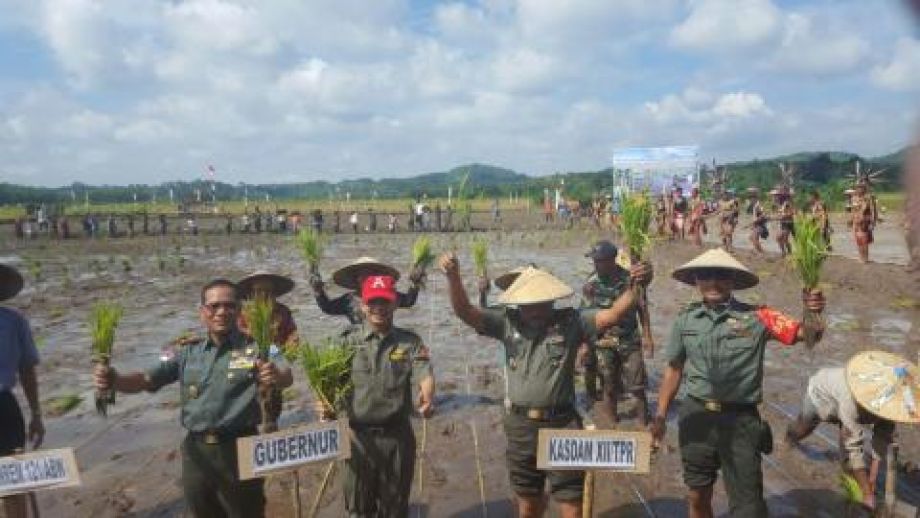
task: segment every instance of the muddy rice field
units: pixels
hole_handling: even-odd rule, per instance
[[[323,315],[313,301],[305,267],[290,237],[274,234],[223,235],[205,232],[200,235],[55,241],[0,241],[0,261],[18,266],[27,280],[25,291],[7,303],[28,314],[42,357],[39,374],[48,431],[44,447],[74,447],[82,475],[82,487],[38,493],[41,515],[54,517],[181,516],[185,510],[178,481],[181,463],[178,448],[183,432],[178,423],[178,393],[174,385],[154,394],[120,396],[105,420],[95,414],[91,384],[90,343],[85,321],[94,301],[119,300],[127,311],[117,334],[115,365],[122,371],[154,365],[164,347],[184,332],[200,333],[196,308],[199,287],[212,277],[240,278],[258,269],[288,274],[298,283],[293,292],[280,299],[291,307],[303,338],[319,341],[345,326],[345,319]],[[920,293],[905,268],[906,254],[897,221],[890,221],[879,228],[874,263],[857,263],[848,233],[835,233],[836,253],[826,264],[823,287],[828,299],[826,338],[813,350],[771,344],[766,355],[765,400],[760,410],[772,425],[778,448],[764,460],[765,491],[772,516],[839,517],[848,512],[838,482],[837,429],[824,425],[798,449],[786,450],[779,441],[791,416],[797,413],[808,375],[820,366],[841,364],[857,351],[876,347],[917,359]],[[501,425],[503,390],[499,343],[476,335],[451,314],[441,273],[434,271],[414,308],[397,312],[396,324],[417,331],[431,347],[438,387],[437,412],[426,424],[413,419],[421,452],[412,498],[412,516],[513,516]],[[536,214],[507,221],[504,230],[490,230],[490,271],[495,274],[532,261],[579,289],[592,267],[584,254],[590,242],[611,233],[587,226],[570,229],[539,228]],[[650,475],[597,474],[595,517],[683,517],[686,513],[675,422],[671,421],[665,447],[656,455]],[[649,289],[655,341],[662,351],[676,313],[696,296],[693,289],[670,280],[669,271],[700,252],[688,243],[657,241],[652,251],[656,277]],[[736,295],[742,300],[775,306],[798,316],[801,309],[799,285],[793,272],[778,256],[772,240],[764,257],[752,254],[739,227],[737,256],[761,277],[761,285]],[[408,270],[410,247],[417,234],[334,235],[321,265],[324,276],[358,256],[371,255]],[[899,514],[913,517],[920,502],[920,430],[900,427]],[[295,366],[295,386],[286,392],[282,427],[312,421],[310,390],[299,367]],[[436,251],[457,249],[470,294],[476,284],[468,251],[471,234],[437,233],[431,235]],[[268,479],[268,517],[293,516],[290,473]],[[315,503],[325,464],[299,470],[304,517]],[[319,517],[344,515],[337,474],[318,503]],[[663,363],[660,354],[648,362],[653,402]],[[713,498],[718,515],[727,513],[726,493],[719,482]],[[631,428],[631,403],[620,405],[622,427]],[[77,403],[71,408],[59,402],[69,399]]]

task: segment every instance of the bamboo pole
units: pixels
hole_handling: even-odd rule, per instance
[[[899,446],[897,442],[892,442],[888,447],[886,457],[885,505],[885,516],[889,518],[895,518],[897,501],[896,491],[897,483],[897,463]]]
[[[582,518],[593,518],[594,489],[594,471],[587,471],[585,478],[584,485],[583,499]]]
[[[310,510],[309,518],[316,518],[320,504],[332,472],[333,472],[336,464],[335,460],[329,462],[316,496]]]

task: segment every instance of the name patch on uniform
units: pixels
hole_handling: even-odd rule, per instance
[[[394,348],[389,354],[389,361],[406,361],[408,358],[408,354],[406,350],[398,348]]]
[[[540,429],[538,439],[537,468],[543,470],[587,470],[649,473],[650,467],[651,435],[646,432],[628,432],[607,430]]]
[[[0,457],[0,497],[40,490],[81,485],[80,477],[72,448],[65,449],[45,450],[7,457]]]
[[[237,442],[239,475],[241,480],[262,477],[279,472],[295,470],[305,464],[337,459],[347,459],[350,455],[350,445],[347,420],[341,420],[297,427],[269,434],[239,438]]]

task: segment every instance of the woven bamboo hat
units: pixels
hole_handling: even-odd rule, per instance
[[[722,269],[729,273],[734,280],[733,289],[737,290],[746,289],[756,286],[759,282],[759,277],[722,248],[715,248],[707,251],[685,264],[674,270],[672,277],[681,282],[692,285],[696,285],[696,277],[695,272],[702,269]]]
[[[850,390],[858,404],[871,413],[881,418],[900,423],[919,424],[920,419],[920,370],[917,366],[897,355],[883,351],[863,351],[850,358],[846,368],[846,378]]]
[[[371,257],[361,257],[355,261],[335,271],[332,277],[334,282],[339,286],[348,289],[356,291],[360,290],[360,286],[359,277],[365,276],[376,275],[390,276],[394,278],[394,281],[399,279],[399,273],[396,269],[377,260]]]
[[[269,282],[271,286],[271,294],[275,297],[279,297],[291,291],[295,284],[293,280],[285,276],[264,271],[258,271],[245,277],[237,283],[241,299],[247,299],[252,297],[255,285],[262,282]]]
[[[499,303],[507,305],[529,305],[549,302],[571,296],[574,292],[570,287],[560,280],[547,272],[536,268],[528,268],[522,272],[512,284],[499,296]]]
[[[0,301],[10,299],[19,293],[23,287],[24,281],[18,270],[11,266],[0,264]]]
[[[507,290],[512,283],[525,271],[536,267],[532,265],[528,265],[526,266],[521,266],[513,269],[495,278],[494,283],[500,290]]]

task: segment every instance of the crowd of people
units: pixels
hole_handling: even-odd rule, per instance
[[[583,368],[588,395],[616,428],[619,422],[618,402],[624,394],[635,399],[638,425],[647,426],[656,444],[665,439],[670,409],[681,385],[686,391],[678,410],[677,434],[690,517],[712,516],[712,497],[717,476],[723,474],[732,516],[766,517],[761,460],[774,446],[769,424],[757,412],[763,399],[764,351],[769,340],[792,346],[808,335],[821,339],[824,329],[820,319],[801,322],[774,308],[743,303],[735,293],[758,285],[759,277],[723,248],[709,250],[670,273],[674,281],[696,286],[700,298],[679,312],[664,348],[665,366],[654,407],[647,402],[648,375],[645,360],[655,352],[650,331],[643,327],[637,287],[648,285],[655,273],[647,261],[623,266],[614,243],[600,240],[587,252],[595,270],[582,288],[579,308],[556,306],[576,291],[548,272],[528,263],[494,279],[478,278],[478,304],[470,303],[455,253],[446,253],[437,260],[447,282],[450,307],[457,318],[479,334],[498,341],[504,350],[506,462],[519,516],[536,517],[545,514],[547,486],[565,518],[582,516],[584,471],[540,471],[535,463],[540,429],[582,427],[576,399],[575,374]],[[145,371],[123,370],[114,365],[97,364],[93,376],[95,388],[126,393],[151,392],[179,383],[181,425],[188,431],[181,445],[183,492],[193,516],[263,516],[266,501],[262,479],[239,480],[235,439],[257,433],[261,411],[279,414],[282,408],[262,409],[257,401],[260,388],[280,391],[295,381],[284,352],[298,345],[298,331],[291,310],[278,299],[293,290],[293,280],[268,272],[257,272],[238,281],[216,278],[201,287],[198,314],[206,335],[185,341]],[[323,278],[314,270],[309,281],[320,310],[347,318],[347,330],[330,338],[351,349],[351,390],[338,409],[318,402],[314,411],[319,420],[335,414],[348,417],[352,456],[345,463],[343,490],[348,516],[406,517],[417,449],[409,416],[429,417],[435,410],[435,388],[432,350],[418,334],[397,324],[397,309],[414,306],[427,274],[423,267],[412,268],[406,293],[395,288],[401,273],[392,265],[364,256],[335,271],[330,279],[346,293],[330,299]],[[874,509],[877,463],[898,422],[918,422],[920,415],[899,410],[918,389],[908,384],[880,404],[854,388],[844,368],[820,369],[810,381],[800,416],[785,434],[787,444],[796,445],[821,422],[840,422],[845,465],[862,490],[864,507]],[[0,457],[24,450],[27,436],[37,448],[44,434],[35,366],[39,358],[23,314],[0,307],[0,333],[5,343],[0,355]],[[274,347],[269,358],[257,357],[241,304],[256,296],[271,301]],[[0,266],[0,299],[12,298],[24,282],[16,270]],[[901,359],[878,372],[883,376],[918,378],[917,366]],[[822,292],[810,291],[803,295],[806,308],[820,314],[826,305]],[[26,422],[11,391],[21,382],[31,411]],[[8,516],[23,516],[23,497],[4,498]],[[873,453],[867,462],[862,449],[866,424],[872,425]],[[738,207],[727,198],[718,206],[720,217],[733,218]],[[698,200],[695,192],[687,205],[691,229]],[[502,291],[495,305],[488,304],[492,286]]]

